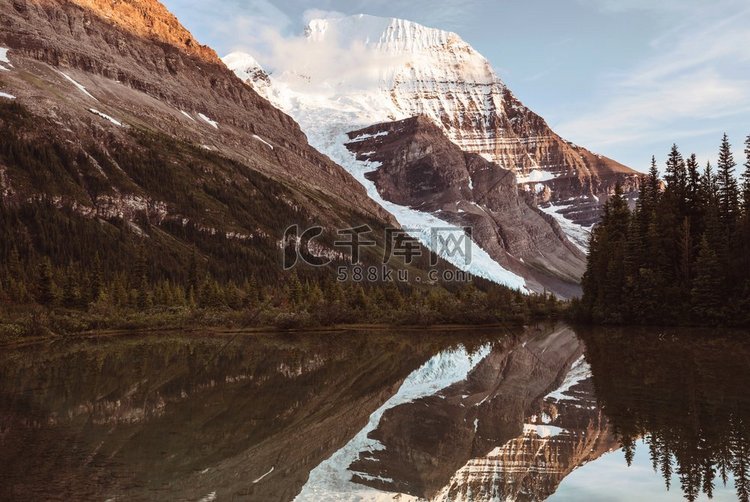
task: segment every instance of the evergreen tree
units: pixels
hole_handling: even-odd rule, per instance
[[[150,302],[149,293],[149,286],[147,274],[147,264],[144,245],[141,245],[139,249],[133,274],[134,278],[135,303],[140,310],[144,309],[148,307]]]
[[[701,183],[702,203],[706,206],[716,204],[718,208],[719,198],[719,190],[717,178],[712,168],[710,161],[708,161],[701,179]]]
[[[746,160],[744,165],[745,169],[742,175],[743,182],[742,189],[742,197],[744,212],[746,215],[750,215],[750,135],[746,138],[745,145],[745,149],[744,151]]]
[[[653,155],[648,177],[648,198],[644,205],[644,209],[648,211],[654,210],[660,197],[660,182],[656,159]]]
[[[686,196],[688,205],[694,212],[700,207],[700,181],[701,175],[699,169],[699,165],[695,154],[691,154],[686,163],[687,169],[687,191]]]
[[[188,268],[188,281],[187,286],[189,290],[190,295],[195,296],[197,293],[199,285],[198,268],[197,255],[195,247],[193,247]]]
[[[737,182],[734,175],[734,170],[736,166],[729,143],[728,136],[724,133],[719,153],[717,181],[718,183],[720,218],[727,234],[731,238],[738,215],[739,211],[739,194]]]
[[[720,319],[722,310],[722,272],[719,257],[704,235],[700,245],[696,265],[696,276],[693,284],[692,295],[692,310],[699,317],[712,321]]]
[[[62,304],[67,308],[74,308],[78,305],[80,297],[80,293],[77,279],[73,270],[72,267],[68,267],[63,285],[62,296]]]
[[[288,297],[292,305],[297,306],[301,306],[304,301],[304,296],[303,287],[301,282],[295,270],[290,275],[287,284],[286,288]]]
[[[92,265],[91,278],[89,282],[90,297],[90,301],[97,302],[102,293],[103,285],[103,274],[101,262],[98,252],[95,255]]]
[[[37,293],[36,297],[39,304],[46,306],[51,305],[54,301],[54,287],[52,275],[52,268],[50,260],[45,257],[40,263],[37,274]]]
[[[672,148],[668,157],[666,165],[666,169],[665,180],[667,184],[667,189],[674,199],[680,212],[684,211],[687,197],[687,187],[688,177],[685,162],[675,143]]]

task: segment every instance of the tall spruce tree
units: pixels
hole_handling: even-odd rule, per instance
[[[55,300],[53,279],[52,274],[52,266],[50,260],[45,257],[39,265],[37,274],[36,297],[39,304],[46,306],[51,305]]]
[[[739,211],[739,193],[737,181],[734,172],[736,166],[731,149],[728,137],[725,132],[722,140],[719,153],[717,179],[719,194],[719,204],[720,218],[728,237],[732,235]]]
[[[745,147],[744,152],[746,161],[744,165],[745,169],[742,175],[743,182],[742,187],[742,197],[744,212],[746,215],[750,215],[750,136],[749,134],[745,141]]]
[[[677,145],[673,144],[669,155],[666,164],[665,180],[667,184],[667,188],[678,207],[681,212],[686,204],[687,192],[687,183],[688,179],[686,165],[683,157],[679,151]]]
[[[722,290],[721,267],[719,257],[704,235],[700,244],[698,256],[696,263],[696,275],[691,293],[693,313],[699,318],[709,321],[716,321],[721,317],[722,307]]]
[[[689,206],[694,210],[700,205],[700,176],[699,166],[696,155],[693,152],[688,159],[686,164],[687,170],[687,201]]]
[[[719,196],[719,189],[716,175],[713,170],[711,163],[709,160],[706,164],[701,180],[702,201],[705,207],[714,204],[718,206]]]
[[[660,179],[655,156],[652,156],[651,164],[648,176],[648,194],[649,200],[644,204],[644,208],[648,211],[653,211],[660,197]]]

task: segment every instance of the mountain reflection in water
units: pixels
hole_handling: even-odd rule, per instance
[[[150,335],[63,341],[0,350],[0,500],[393,500],[508,500],[645,499],[675,500],[705,497],[748,500],[750,345],[743,334],[680,330],[670,331],[582,329],[550,325],[512,331],[389,332],[315,333],[226,336]],[[616,479],[636,480],[618,492]]]

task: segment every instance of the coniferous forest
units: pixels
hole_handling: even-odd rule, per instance
[[[716,165],[699,166],[695,155],[684,158],[675,144],[667,157],[663,180],[659,175],[657,163],[653,158],[650,171],[642,180],[639,197],[634,209],[630,209],[619,188],[606,204],[601,223],[596,226],[591,237],[587,270],[583,279],[583,298],[573,306],[576,316],[585,321],[610,324],[703,325],[750,325],[750,136],[744,143],[744,168],[741,172],[726,133],[721,142]]]
[[[33,196],[25,198],[9,191],[0,198],[0,340],[107,329],[279,326],[283,328],[301,328],[353,323],[381,323],[402,325],[520,323],[558,313],[560,303],[550,295],[529,295],[477,278],[469,281],[429,283],[425,274],[430,254],[425,251],[407,271],[424,281],[337,281],[337,266],[348,263],[342,259],[326,267],[299,267],[292,271],[282,270],[281,231],[291,224],[312,224],[318,221],[301,203],[285,203],[299,197],[292,188],[219,155],[193,145],[142,131],[132,131],[134,146],[111,148],[111,155],[92,143],[86,151],[57,140],[54,134],[33,134],[45,127],[20,104],[0,104],[0,163],[21,187],[32,187]],[[134,221],[116,214],[105,218],[90,217],[74,209],[102,195],[113,195],[113,184],[136,192],[145,185],[186,219],[158,221],[142,213]],[[214,229],[229,221],[241,233],[246,226],[262,230],[242,240]],[[361,257],[363,266],[381,264],[383,241]],[[347,221],[378,224],[349,215],[344,208],[337,208],[339,216]],[[242,186],[230,178],[240,172],[248,183]],[[74,200],[65,206],[60,200]]]

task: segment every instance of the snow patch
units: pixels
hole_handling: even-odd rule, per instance
[[[180,110],[181,113],[190,120],[194,122],[195,122],[195,119],[185,111],[184,110]]]
[[[532,169],[529,173],[524,175],[519,173],[517,176],[517,183],[531,183],[548,181],[556,178],[556,175],[552,172],[541,169]]]
[[[10,94],[4,92],[0,92],[0,98],[12,99],[16,99],[16,97]]]
[[[559,401],[571,398],[566,393],[574,386],[583,381],[591,377],[591,369],[589,365],[585,360],[584,356],[582,355],[573,363],[562,384],[558,389],[545,396],[545,399],[554,399]]]
[[[8,53],[9,49],[0,46],[0,70],[6,71],[10,71],[13,66],[8,58]]]
[[[558,435],[567,431],[559,427],[543,424],[532,424],[526,423],[523,427],[523,431],[524,435],[530,435],[534,434],[541,438],[547,438]]]
[[[274,150],[274,146],[270,143],[259,136],[254,134],[252,137],[257,140],[269,147],[272,150]]]
[[[216,500],[217,496],[215,491],[208,494],[204,497],[199,500],[199,502],[212,502]]]
[[[333,138],[323,136],[313,128],[307,128],[311,145],[328,155],[350,173],[365,187],[369,197],[393,215],[408,234],[427,248],[437,253],[444,259],[461,270],[511,288],[526,291],[526,279],[502,267],[485,250],[472,240],[471,247],[472,256],[469,263],[457,253],[451,256],[441,244],[448,239],[468,238],[463,230],[429,213],[392,203],[382,198],[374,183],[364,175],[380,167],[380,163],[357,160],[356,156],[345,147],[348,137],[344,132]],[[439,243],[433,243],[434,229],[441,229]],[[301,124],[306,122],[298,119]]]
[[[198,113],[199,118],[201,118],[201,119],[215,128],[218,129],[218,122],[215,121],[211,119],[205,115],[201,113]]]
[[[254,484],[256,484],[261,481],[267,476],[273,472],[275,468],[275,466],[272,466],[268,472],[267,470],[267,472],[251,482]]]
[[[93,108],[90,108],[89,111],[94,114],[109,121],[114,124],[121,127],[122,123],[110,116]]]
[[[230,69],[232,69],[239,78],[244,81],[251,79],[254,75],[253,70],[261,69],[261,67],[257,60],[252,55],[242,52],[233,52],[221,58],[222,62]]]
[[[352,143],[364,141],[370,139],[382,137],[389,135],[389,131],[380,131],[380,132],[373,134],[362,134],[350,140]]]
[[[62,72],[58,72],[70,82],[84,94],[89,97],[95,100],[95,101],[99,101],[94,96],[89,93],[85,87],[66,74]]]
[[[580,249],[583,253],[588,253],[588,247],[591,234],[591,230],[588,228],[573,222],[559,212],[557,207],[552,205],[545,207],[538,208],[547,214],[551,215],[558,223],[563,231],[573,244]],[[560,207],[567,207],[565,206],[557,206]]]
[[[348,469],[361,453],[381,450],[385,447],[378,441],[367,436],[376,430],[384,413],[389,409],[435,394],[455,383],[466,379],[469,374],[492,350],[488,343],[473,353],[469,353],[464,346],[438,353],[407,377],[397,392],[378,409],[370,415],[367,425],[361,430],[344,446],[310,472],[308,480],[295,500],[299,501],[340,500],[377,500],[377,490],[350,482],[352,472]],[[383,500],[390,500],[390,495],[380,491]],[[365,478],[366,473],[355,473]]]

